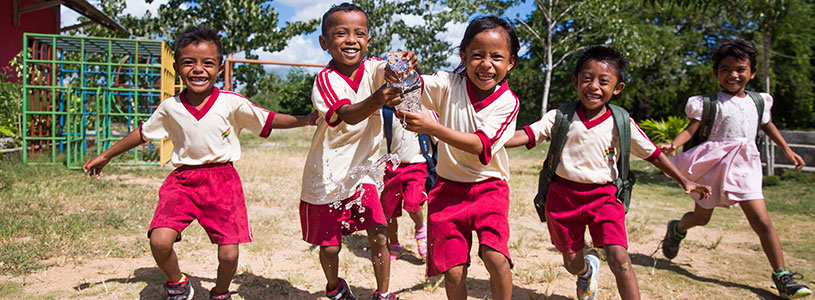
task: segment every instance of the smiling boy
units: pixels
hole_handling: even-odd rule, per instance
[[[218,245],[218,257],[219,263],[215,285],[210,291],[210,299],[230,299],[229,286],[237,268],[239,253],[238,244],[253,241],[240,179],[231,162],[240,159],[241,151],[238,135],[245,129],[267,138],[273,128],[289,128],[315,124],[316,115],[298,116],[279,114],[260,108],[238,94],[220,90],[213,85],[223,70],[223,49],[218,33],[204,26],[187,28],[176,40],[174,68],[186,87],[180,94],[164,100],[145,123],[98,156],[90,159],[83,165],[83,170],[98,179],[103,168],[112,158],[149,140],[169,138],[174,146],[171,160],[176,169],[170,173],[159,190],[159,201],[147,234],[154,259],[167,281],[165,285],[169,300],[193,299],[194,291],[188,277],[181,273],[176,253],[173,248],[174,243],[181,240],[181,232],[195,219],[204,227],[212,243]]]
[[[566,269],[572,274],[577,275],[577,296],[582,300],[594,298],[598,287],[597,278],[599,259],[593,255],[584,256],[583,250],[585,246],[584,235],[587,226],[595,246],[604,248],[610,269],[615,276],[618,290],[622,299],[639,299],[639,288],[627,250],[628,246],[625,223],[625,207],[616,197],[617,189],[613,182],[619,175],[616,165],[620,155],[620,141],[611,112],[607,105],[613,95],[619,94],[625,87],[623,80],[627,62],[621,54],[612,48],[604,46],[594,46],[586,49],[579,57],[572,78],[579,100],[575,113],[577,117],[571,122],[559,162],[555,172],[557,178],[549,187],[545,207],[547,223],[552,242],[562,255]],[[709,196],[709,187],[699,185],[688,180],[682,175],[638,127],[634,121],[630,120],[631,154],[650,162],[677,181],[687,193],[696,192]],[[551,135],[558,110],[551,110],[540,120],[517,131],[506,147],[525,145],[530,149]]]
[[[401,89],[384,85],[387,77],[389,81],[395,78],[395,73],[385,74],[387,64],[382,60],[374,58],[364,59],[370,40],[367,15],[359,6],[348,3],[333,6],[322,17],[322,33],[319,38],[322,49],[328,51],[332,59],[326,67],[317,74],[312,93],[312,102],[320,117],[304,167],[300,200],[300,216],[303,240],[320,248],[319,253],[321,266],[327,279],[326,296],[332,299],[356,299],[346,281],[339,277],[339,254],[344,236],[365,229],[371,249],[371,259],[377,286],[372,299],[395,299],[395,295],[389,292],[390,257],[387,245],[387,232],[386,221],[375,184],[378,179],[367,174],[352,171],[371,166],[376,159],[382,139],[382,120],[379,111],[383,105],[395,106],[401,102]],[[407,54],[414,67],[416,58]]]

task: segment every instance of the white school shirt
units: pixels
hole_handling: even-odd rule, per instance
[[[742,97],[738,97],[720,91],[717,95],[717,110],[708,140],[754,140],[757,132],[758,114],[755,103],[749,95]],[[686,105],[685,111],[689,119],[701,121],[704,107],[704,99],[702,95],[697,95],[689,98]],[[764,109],[762,119],[762,124],[768,124],[771,120],[771,109],[773,104],[773,100],[772,96],[766,93],[759,94],[764,100]]]
[[[604,184],[612,182],[618,177],[617,163],[620,155],[620,146],[619,135],[610,109],[595,120],[589,121],[582,106],[578,105],[572,120],[556,171],[556,175],[568,180],[581,183]],[[656,159],[661,151],[645,134],[638,126],[634,120],[629,118],[631,135],[630,148],[630,154],[650,162]],[[557,108],[546,113],[542,119],[523,128],[529,139],[528,149],[530,149],[551,136],[551,132],[554,125]]]
[[[141,136],[143,141],[154,139],[169,138],[173,143],[173,150],[171,161],[174,166],[191,165],[199,165],[211,163],[223,163],[240,160],[241,150],[238,136],[245,128],[265,138],[270,135],[272,123],[275,113],[257,106],[239,94],[220,90],[215,86],[210,97],[201,110],[196,109],[187,99],[184,92],[161,102],[156,110],[140,128]]]
[[[513,135],[516,124],[516,119],[519,109],[519,101],[505,81],[496,86],[496,90],[489,96],[481,101],[477,100],[473,86],[465,75],[443,72],[438,72],[432,76],[423,75],[423,93],[422,97],[424,105],[437,113],[439,123],[448,128],[467,133],[474,133],[480,138],[484,149],[481,154],[472,154],[451,146],[439,140],[437,172],[439,176],[449,180],[460,182],[478,182],[491,178],[496,178],[506,181],[510,179],[509,160],[504,145]]]
[[[402,127],[400,120],[394,115],[390,130],[391,130],[392,135],[390,147],[390,152],[398,155],[401,163],[421,163],[426,161],[421,152],[418,136],[419,135]],[[385,130],[389,130],[386,127]]]
[[[332,62],[317,74],[311,96],[312,104],[320,115],[304,168],[300,199],[310,204],[321,205],[351,197],[356,186],[367,183],[373,184],[377,179],[366,176],[357,176],[343,180],[352,168],[373,163],[378,157],[382,135],[382,127],[381,110],[377,110],[369,117],[354,125],[347,124],[335,113],[340,106],[354,104],[363,101],[384,84],[384,70],[386,63],[379,58],[367,58],[361,62],[354,79],[350,79],[337,71]]]

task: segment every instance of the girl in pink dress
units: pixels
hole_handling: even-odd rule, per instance
[[[771,120],[770,110],[774,100],[769,94],[761,93],[764,103],[760,125],[756,104],[745,91],[745,86],[756,74],[756,50],[751,43],[743,40],[724,41],[713,55],[713,73],[723,90],[717,94],[715,119],[708,140],[675,156],[671,160],[686,177],[695,182],[712,186],[712,195],[707,200],[693,197],[696,202],[694,211],[686,213],[680,220],[670,220],[662,246],[663,253],[669,260],[677,256],[680,243],[691,227],[707,225],[715,207],[740,206],[753,229],[759,237],[763,249],[774,271],[772,277],[781,296],[788,299],[795,299],[812,294],[809,288],[794,281],[804,278],[799,274],[791,272],[785,267],[780,241],[767,212],[762,193],[762,173],[760,157],[755,141],[758,125],[777,145],[799,170],[805,163],[799,155],[792,151]],[[703,109],[703,96],[689,97],[685,110],[690,122],[686,129],[677,135],[672,143],[660,147],[668,155],[689,140],[700,127]]]

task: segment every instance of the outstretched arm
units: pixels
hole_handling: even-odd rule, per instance
[[[771,139],[779,146],[787,158],[795,164],[795,169],[799,170],[805,166],[805,162],[801,156],[800,156],[791,149],[772,121],[768,122],[768,123],[761,125],[761,128],[767,135]]]
[[[279,113],[275,114],[274,118],[272,122],[272,128],[276,128],[280,129],[300,127],[310,125],[316,125],[316,122],[318,115],[317,111],[312,111],[312,113],[305,115],[292,115]]]
[[[681,146],[690,140],[693,135],[694,135],[701,125],[701,121],[693,119],[690,119],[688,126],[675,137],[671,143],[667,144],[660,144],[659,146],[663,153],[669,155],[675,151],[679,146]]]
[[[711,196],[711,189],[709,186],[698,184],[689,180],[683,175],[678,170],[671,162],[664,153],[660,153],[656,160],[651,163],[661,170],[667,175],[679,183],[681,187],[685,190],[685,194],[689,194],[692,192],[696,192],[700,194],[703,200]]]
[[[523,130],[516,130],[512,138],[504,144],[505,149],[506,148],[510,148],[522,146],[527,145],[529,142],[529,138],[525,131]]]
[[[485,149],[479,136],[473,133],[467,133],[448,128],[436,122],[431,113],[432,111],[426,109],[418,113],[412,113],[404,111],[397,111],[398,117],[404,119],[407,126],[406,129],[417,133],[425,133],[435,137],[453,147],[472,154],[479,154]]]
[[[86,161],[83,166],[83,171],[87,173],[92,177],[99,179],[102,169],[109,163],[111,159],[143,143],[141,136],[141,129],[137,128],[126,135],[123,139],[116,143],[110,148],[103,152],[101,154]]]
[[[380,109],[384,105],[395,107],[397,105],[402,102],[401,89],[396,87],[388,87],[384,85],[370,96],[364,100],[354,104],[344,105],[335,110],[336,112],[343,121],[351,125],[356,124],[368,118],[371,114]]]

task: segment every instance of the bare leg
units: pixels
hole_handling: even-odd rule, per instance
[[[756,199],[758,200],[741,201],[739,204],[753,229],[759,237],[763,249],[774,271],[785,268],[785,264],[782,250],[779,238],[767,212],[764,199]]]
[[[377,284],[377,290],[381,293],[385,293],[389,291],[390,261],[390,256],[387,244],[387,236],[388,230],[386,226],[382,225],[376,225],[367,229],[368,240],[371,247],[371,258]]]
[[[179,267],[177,255],[174,250],[173,246],[178,237],[178,232],[174,229],[163,227],[153,229],[150,235],[150,245],[152,254],[157,264],[157,265],[168,282],[179,282],[183,278]]]
[[[584,254],[582,250],[574,253],[561,253],[564,261],[564,266],[570,274],[580,276],[585,275],[588,271],[588,267],[584,260]]]
[[[230,284],[236,272],[238,266],[239,252],[239,247],[236,243],[231,245],[218,245],[218,257],[219,263],[216,284],[213,290],[214,293],[221,294],[228,292]]]
[[[694,212],[689,212],[684,215],[683,216],[680,221],[676,228],[679,233],[685,233],[691,228],[698,226],[703,226],[707,225],[712,215],[713,209],[709,209],[703,208],[697,204],[695,204]]]
[[[626,248],[619,245],[606,245],[604,248],[607,255],[609,267],[614,275],[616,280],[618,291],[622,299],[627,300],[636,299],[640,299],[637,279],[631,263],[630,257],[627,252]]]
[[[399,227],[397,218],[395,216],[394,218],[388,219],[387,222],[387,228],[388,232],[387,236],[389,244],[397,243],[399,242],[398,237],[398,227]]]
[[[509,260],[501,253],[485,245],[481,245],[480,248],[481,257],[490,275],[490,283],[492,298],[495,300],[510,300],[512,293],[512,277]]]
[[[409,217],[413,220],[414,224],[414,229],[416,230],[421,229],[422,226],[424,226],[424,207],[420,207],[422,208],[419,211],[415,212],[408,212]]]
[[[467,300],[467,291],[466,282],[467,270],[466,265],[459,265],[454,267],[453,267],[444,273],[445,292],[449,300]]]
[[[320,252],[319,250],[320,260],[321,266],[326,277],[327,281],[326,291],[330,291],[336,288],[339,284],[338,269],[339,258],[338,257],[341,250],[341,244],[336,246],[320,246]]]

